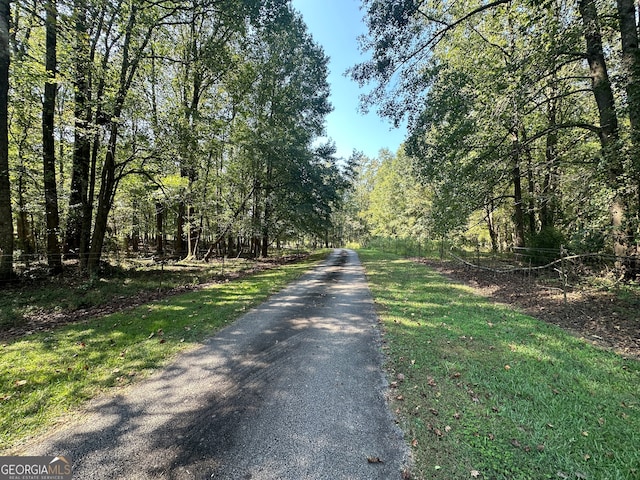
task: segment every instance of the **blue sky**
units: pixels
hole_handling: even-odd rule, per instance
[[[357,47],[357,36],[365,32],[366,28],[362,20],[359,0],[292,0],[292,6],[301,13],[314,40],[323,47],[325,52],[330,58],[329,66],[330,72],[328,80],[331,86],[331,100],[334,110],[327,118],[327,136],[335,141],[339,157],[348,158],[354,149],[364,152],[368,157],[375,157],[381,148],[387,148],[395,153],[404,139],[406,129],[393,129],[391,123],[377,116],[374,109],[367,115],[359,113],[359,97],[362,92],[356,83],[343,75],[346,70],[363,59]]]

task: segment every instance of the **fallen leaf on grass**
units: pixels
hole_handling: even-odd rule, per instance
[[[413,439],[411,443],[411,444],[413,447],[417,447],[418,445],[418,441],[417,439]]]
[[[26,385],[28,383],[27,380],[19,380],[15,382],[15,386],[19,387],[22,386]]]
[[[477,470],[471,470],[470,475],[474,478],[478,478],[480,476],[480,472]]]

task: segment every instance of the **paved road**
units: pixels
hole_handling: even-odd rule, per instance
[[[384,400],[386,382],[381,367],[379,337],[372,301],[356,253],[337,249],[323,264],[209,340],[202,348],[179,357],[172,365],[122,395],[93,401],[87,414],[72,425],[21,452],[26,455],[69,454],[74,462],[74,478],[83,479],[333,479],[399,479],[408,451]],[[368,463],[367,457],[377,457],[384,463]]]

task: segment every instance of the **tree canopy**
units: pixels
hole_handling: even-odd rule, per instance
[[[0,117],[0,278],[10,278],[14,253],[25,258],[45,251],[52,274],[62,270],[61,258],[78,258],[84,271],[97,272],[103,255],[126,240],[126,249],[136,251],[142,246],[164,256],[168,252],[180,258],[236,254],[267,255],[270,245],[310,235],[326,242],[347,181],[332,144],[320,145],[326,116],[330,112],[327,57],[308,32],[301,17],[286,0],[139,0],[114,2],[101,0],[17,0],[0,4]]]
[[[637,127],[639,62],[637,12],[634,2],[620,0],[615,6],[594,0],[436,2],[428,0],[363,0],[368,32],[361,39],[362,49],[370,58],[350,69],[350,76],[362,85],[373,85],[371,92],[363,97],[363,107],[376,106],[380,114],[397,122],[408,119],[408,134],[405,150],[412,160],[412,168],[406,171],[433,191],[431,218],[440,219],[443,230],[454,228],[452,216],[466,225],[475,212],[484,212],[488,230],[497,242],[493,213],[502,215],[508,232],[503,243],[516,247],[534,243],[537,236],[550,236],[586,250],[608,249],[618,257],[620,265],[631,267],[638,254],[640,173]]]

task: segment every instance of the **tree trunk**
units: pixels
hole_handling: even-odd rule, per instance
[[[499,248],[498,239],[498,233],[495,228],[495,225],[493,217],[493,209],[494,211],[493,201],[491,201],[491,204],[485,207],[486,211],[486,217],[487,225],[490,237],[492,250],[493,252],[497,252]]]
[[[533,161],[530,149],[528,147],[524,147],[524,152],[526,156],[527,172],[527,201],[528,205],[527,210],[527,215],[529,226],[529,231],[530,235],[534,235],[537,231],[536,210],[536,205],[535,184],[533,166]],[[526,132],[523,126],[521,129],[521,135],[522,143],[527,144]]]
[[[55,275],[62,272],[62,262],[60,246],[58,237],[59,231],[59,219],[55,162],[54,121],[55,103],[57,85],[55,81],[56,73],[56,57],[57,13],[55,0],[49,0],[46,5],[46,62],[47,81],[45,85],[42,118],[43,140],[43,167],[47,240],[47,258],[50,273]]]
[[[520,161],[520,148],[517,133],[512,134],[513,143],[512,148],[512,159],[513,163],[512,168],[512,180],[514,188],[514,226],[515,230],[514,239],[514,246],[520,248],[525,246],[524,221],[524,213],[522,191]]]
[[[186,245],[184,235],[185,220],[186,212],[186,208],[185,203],[181,201],[178,206],[178,210],[176,220],[176,228],[174,246],[174,253],[182,257],[186,251]]]
[[[86,0],[75,0],[74,5],[75,29],[74,58],[75,59],[74,98],[75,103],[74,110],[75,115],[74,128],[74,143],[71,184],[66,233],[64,248],[65,254],[77,254],[84,257],[89,243],[81,239],[88,236],[91,223],[91,216],[92,210],[88,203],[89,179],[91,159],[91,144],[89,130],[90,114],[88,85],[90,81],[90,60],[86,21]],[[83,218],[88,215],[88,222]],[[85,250],[81,252],[81,245]]]
[[[557,122],[557,106],[555,100],[550,100],[547,114],[548,126],[550,130],[546,137],[545,158],[545,170],[541,196],[540,211],[540,215],[541,229],[553,227],[555,223],[556,210],[558,202],[555,189],[557,173],[557,155],[558,135],[555,129]]]
[[[609,185],[613,192],[613,197],[609,206],[610,221],[612,229],[612,239],[614,254],[618,257],[625,256],[627,241],[623,226],[627,211],[622,192],[624,185],[620,185],[622,174],[624,173],[619,152],[619,141],[618,122],[613,94],[603,50],[601,32],[596,6],[594,0],[579,0],[579,8],[583,23],[587,52],[587,58],[591,73],[593,94],[597,105],[601,130],[600,138],[603,155],[607,164]]]
[[[96,272],[100,264],[104,241],[107,230],[108,216],[111,209],[116,186],[115,171],[116,167],[115,162],[115,152],[117,143],[118,129],[118,124],[114,121],[111,126],[110,136],[104,163],[102,169],[101,184],[98,196],[98,203],[93,233],[91,239],[91,245],[89,253],[88,266],[89,273]]]
[[[621,37],[623,70],[626,76],[625,88],[626,88],[629,117],[632,134],[632,138],[634,145],[634,165],[638,167],[640,143],[640,54],[638,32],[638,26],[636,22],[636,8],[634,0],[617,0],[617,5]]]
[[[21,167],[17,181],[18,206],[16,230],[19,248],[22,250],[22,254],[26,262],[28,263],[30,259],[29,257],[35,252],[35,247],[32,232],[32,228],[30,224],[25,198],[25,178],[24,168]]]
[[[638,28],[636,17],[636,6],[633,0],[617,0],[617,6],[621,37],[623,71],[626,77],[625,85],[632,143],[631,149],[632,173],[638,194],[637,207],[640,211],[640,54]],[[638,255],[638,248],[634,240],[637,226],[628,221],[626,226],[627,240],[627,255]]]
[[[262,228],[262,234],[261,257],[265,258],[268,257],[268,250],[270,239],[270,226],[272,210],[270,195],[271,195],[270,188],[265,188],[265,200],[263,221]]]
[[[10,0],[0,0],[0,281],[6,281],[12,278],[13,272],[13,259],[14,241],[11,198],[8,157],[9,150],[8,133],[8,101],[10,54],[9,38],[10,24]]]
[[[132,218],[132,224],[131,243],[132,251],[135,253],[139,252],[140,232],[139,219],[138,215],[139,207],[138,202],[135,197],[132,202],[132,209],[133,213]]]
[[[156,202],[155,207],[156,229],[156,251],[157,255],[164,255],[164,244],[163,239],[164,235],[163,216],[163,207],[160,202]]]
[[[114,99],[113,109],[111,115],[109,139],[105,159],[102,168],[101,182],[96,213],[95,224],[91,240],[88,263],[89,274],[95,272],[100,264],[104,240],[107,230],[108,216],[112,206],[120,177],[116,178],[116,151],[118,139],[120,118],[122,114],[125,101],[141,59],[152,34],[154,26],[149,26],[140,42],[134,47],[132,36],[136,33],[137,17],[139,7],[134,3],[129,14],[122,47],[122,59],[118,89]]]

